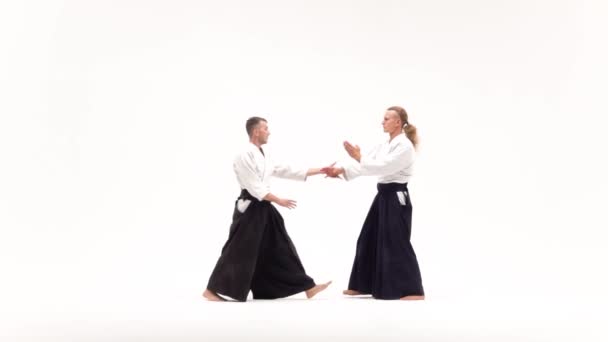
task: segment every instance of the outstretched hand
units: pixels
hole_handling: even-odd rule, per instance
[[[325,174],[327,179],[327,177],[336,178],[341,178],[340,175],[344,173],[344,169],[342,168],[335,167],[333,166],[337,163],[333,162],[330,166],[322,168],[321,167],[321,172]]]
[[[353,145],[347,141],[344,141],[344,147],[346,151],[349,155],[351,157],[359,162],[360,162],[361,156],[360,147],[357,145]]]
[[[320,170],[321,173],[326,174],[327,177],[327,171],[333,168],[336,163],[337,162],[333,162],[331,165],[324,167],[323,166]]]

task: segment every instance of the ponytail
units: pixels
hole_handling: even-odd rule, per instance
[[[416,149],[419,143],[419,139],[416,126],[409,123],[408,119],[408,115],[404,108],[397,106],[392,106],[386,110],[391,110],[396,112],[400,118],[403,124],[402,129],[406,136],[412,143]]]
[[[412,143],[415,149],[417,147],[419,143],[419,139],[417,133],[417,129],[414,125],[407,123],[405,125],[404,123],[403,131],[407,137]]]

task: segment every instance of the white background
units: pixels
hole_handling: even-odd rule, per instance
[[[337,340],[543,340],[605,339],[606,275],[606,174],[606,87],[608,51],[605,39],[607,7],[602,1],[405,1],[119,1],[3,1],[0,10],[0,336],[16,341],[79,340],[276,340],[330,337]],[[278,159],[306,167],[321,166],[347,157],[340,144],[345,138],[366,148],[385,139],[380,123],[385,109],[393,105],[405,106],[421,137],[415,176],[409,186],[414,203],[413,244],[420,262],[427,301],[414,303],[345,299],[339,293],[346,288],[358,233],[375,191],[375,178],[361,178],[349,183],[316,177],[303,184],[276,180],[272,192],[299,201],[297,210],[280,209],[308,273],[319,282],[333,279],[335,284],[311,302],[299,295],[291,299],[230,304],[206,303],[200,297],[227,235],[234,200],[239,190],[231,167],[232,158],[247,141],[244,122],[252,114],[267,118],[272,135],[266,149]]]

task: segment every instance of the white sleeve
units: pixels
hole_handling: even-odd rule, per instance
[[[233,164],[233,168],[242,187],[246,189],[251,195],[261,201],[270,192],[270,188],[268,184],[263,183],[256,171],[254,158],[251,152],[245,152],[236,157]]]
[[[272,175],[281,178],[303,181],[307,180],[306,179],[307,169],[302,169],[294,168],[288,165],[284,164],[276,164],[273,169]]]
[[[344,169],[344,176],[345,180],[349,181],[363,175],[363,170],[360,163],[351,158],[349,161],[342,166]],[[370,158],[374,158],[378,152],[381,148],[382,144],[378,144],[373,148],[362,155],[361,160],[363,160],[364,156]]]
[[[361,172],[362,175],[386,176],[397,172],[410,166],[414,160],[414,151],[412,146],[399,144],[391,152],[386,155],[374,158],[368,156],[362,157],[360,162]]]
[[[345,180],[350,181],[360,176],[361,176],[361,167],[359,163],[357,162],[350,162],[346,163],[342,166],[344,169],[344,176]]]

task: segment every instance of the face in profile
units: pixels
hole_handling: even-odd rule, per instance
[[[384,118],[382,123],[384,131],[388,133],[393,132],[399,129],[400,130],[402,125],[401,120],[397,112],[392,110],[387,110],[384,115]]]
[[[265,144],[268,142],[268,138],[270,134],[267,123],[268,122],[262,121],[256,126],[255,133],[258,140],[260,144]]]

